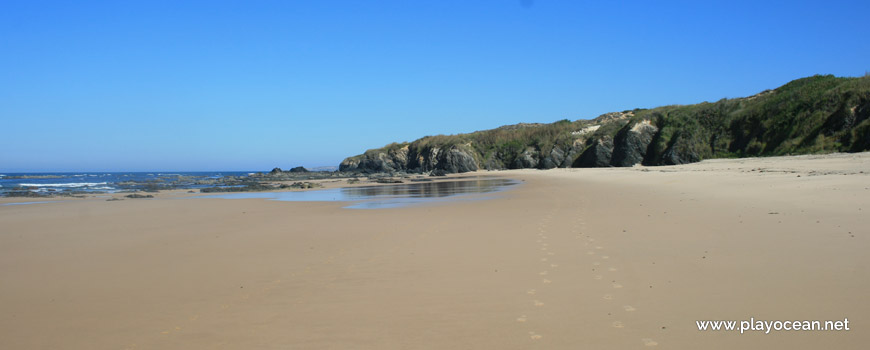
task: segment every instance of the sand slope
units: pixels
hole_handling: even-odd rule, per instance
[[[500,195],[500,199],[397,209],[349,210],[336,203],[302,203],[244,200],[162,198],[113,202],[86,200],[0,208],[0,349],[279,349],[416,349],[626,349],[630,348],[719,349],[864,349],[869,342],[870,304],[865,299],[870,287],[870,214],[870,154],[713,161],[674,167],[497,172],[502,176],[524,180],[524,184]],[[751,318],[771,320],[851,319],[850,332],[779,332],[771,334],[697,331],[695,320]]]

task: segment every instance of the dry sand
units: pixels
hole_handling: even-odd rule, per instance
[[[840,155],[709,161],[685,166],[619,169],[568,169],[484,173],[524,180],[523,184],[490,200],[375,210],[341,209],[342,203],[177,198],[174,194],[161,194],[157,199],[108,202],[100,199],[0,207],[0,349],[502,349],[624,349],[652,347],[674,349],[864,349],[870,346],[870,269],[870,154]],[[751,318],[769,320],[850,319],[850,332],[698,332],[695,320],[739,320]]]

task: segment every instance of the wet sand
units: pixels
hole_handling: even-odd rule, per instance
[[[870,153],[841,155],[710,161],[677,167],[532,170],[480,173],[521,180],[525,183],[490,200],[371,210],[342,209],[343,202],[282,202],[253,199],[185,199],[182,193],[161,193],[157,199],[113,201],[88,199],[0,208],[0,349],[250,349],[269,348],[334,349],[355,348],[378,349],[577,349],[673,348],[678,349],[864,349],[868,343],[870,268]],[[695,320],[741,320],[751,318],[767,320],[850,320],[850,332],[698,332]]]

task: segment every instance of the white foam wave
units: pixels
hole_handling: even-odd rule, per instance
[[[107,182],[93,183],[82,182],[80,183],[72,183],[50,184],[38,184],[22,183],[18,186],[25,187],[67,187],[71,188],[90,187],[98,186],[107,184]]]

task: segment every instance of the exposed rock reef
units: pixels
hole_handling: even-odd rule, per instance
[[[640,164],[652,166],[690,163],[711,158],[761,156],[837,152],[856,152],[870,150],[870,77],[840,78],[828,75],[798,79],[774,90],[770,90],[745,98],[725,99],[712,103],[670,106],[608,113],[591,120],[561,121],[550,124],[519,124],[466,134],[429,136],[409,143],[395,143],[343,160],[338,168],[342,172],[379,173],[408,172],[438,175],[479,170],[570,167],[628,167]]]

